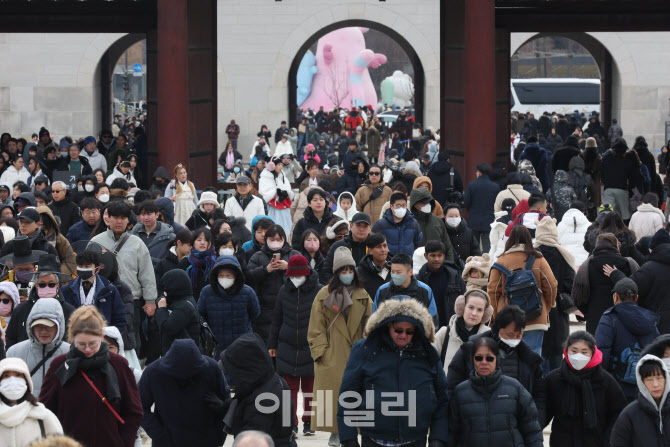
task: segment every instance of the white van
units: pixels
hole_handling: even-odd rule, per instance
[[[559,114],[571,114],[576,110],[583,112],[588,116],[594,111],[600,113],[600,79],[554,78],[536,78],[534,79],[511,79],[511,111],[523,113],[529,112],[534,114],[536,118],[546,111],[550,113],[555,112]]]

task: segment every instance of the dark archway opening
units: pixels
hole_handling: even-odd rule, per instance
[[[348,27],[366,27],[381,32],[396,42],[406,53],[413,68],[414,96],[414,105],[416,122],[423,123],[424,119],[425,89],[425,76],[422,64],[416,52],[407,40],[400,34],[391,28],[373,21],[363,20],[347,20],[331,24],[321,29],[304,42],[293,59],[288,75],[288,90],[289,122],[291,126],[297,126],[297,112],[298,108],[296,95],[297,89],[297,77],[298,69],[304,55],[320,38],[333,31]]]

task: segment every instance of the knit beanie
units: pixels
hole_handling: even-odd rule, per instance
[[[485,309],[483,317],[481,322],[484,324],[488,324],[490,321],[493,314],[493,308],[491,304],[491,300],[488,294],[484,291],[480,289],[473,289],[465,291],[465,293],[457,298],[454,306],[455,314],[461,317],[464,315],[464,311],[466,303],[466,298],[471,295],[474,297],[484,298],[487,304]]]
[[[344,246],[340,246],[335,250],[333,260],[333,273],[335,273],[341,268],[346,266],[357,267],[351,253],[350,249]]]
[[[662,244],[666,244],[670,243],[670,234],[665,229],[661,228],[652,236],[649,246],[649,250],[654,250],[658,246]]]
[[[307,259],[302,255],[293,255],[288,262],[288,267],[285,274],[287,276],[310,276],[311,272]]]
[[[25,361],[19,358],[13,358],[8,357],[0,361],[0,376],[7,371],[11,371],[21,373],[26,381],[28,389],[32,394],[33,391],[33,383],[31,377],[30,372]]]
[[[489,276],[491,265],[490,260],[490,256],[487,252],[481,256],[471,256],[467,258],[462,274],[462,278],[467,281],[471,270],[476,270],[480,272],[480,278],[488,278]]]

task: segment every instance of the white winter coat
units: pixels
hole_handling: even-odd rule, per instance
[[[637,239],[638,240],[646,236],[652,236],[660,229],[664,227],[665,223],[665,217],[663,213],[660,209],[654,207],[650,204],[641,204],[638,207],[636,212],[632,216],[628,228],[634,232]]]
[[[494,263],[499,256],[503,253],[507,237],[505,237],[505,233],[507,225],[495,220],[491,225],[491,230],[489,235],[490,245],[490,250],[489,254],[491,259],[491,263]],[[507,214],[505,211],[495,212],[495,218],[497,219]]]
[[[355,198],[352,194],[348,193],[343,193],[338,196],[337,204],[337,208],[333,215],[340,217],[345,220],[351,223],[353,217],[357,212],[357,204]],[[352,202],[352,206],[346,211],[342,209],[340,205],[340,201],[343,196],[350,198]]]
[[[268,157],[271,157],[272,152],[270,147],[269,142],[266,141],[266,143],[264,147],[264,151]],[[252,145],[250,155],[250,159],[255,157],[255,149],[259,142],[257,139]]]
[[[36,406],[27,401],[21,403],[13,406],[6,405],[0,401],[0,444],[3,447],[27,447],[42,438],[40,426],[38,421],[42,419],[46,436],[63,435],[63,430],[61,424],[56,416],[41,403]]]
[[[588,252],[584,249],[583,245],[585,238],[586,232],[591,223],[583,213],[576,209],[569,209],[564,215],[562,220],[557,224],[558,236],[558,242],[575,255],[575,265],[579,266],[585,261],[588,256]]]
[[[456,324],[456,320],[460,317],[457,315],[452,315],[448,325],[441,327],[439,331],[436,333],[433,345],[440,355],[446,338],[448,337],[448,343],[443,366],[445,374],[447,374],[449,365],[453,358],[464,342],[457,335],[455,326]],[[478,332],[473,331],[471,335],[476,335],[488,331],[490,328],[484,324],[480,324]]]
[[[277,188],[288,192],[288,196],[290,200],[294,200],[295,194],[291,187],[291,184],[283,173],[279,173],[276,179],[272,173],[266,168],[261,173],[259,181],[259,192],[268,205],[277,195]]]
[[[25,167],[18,171],[16,169],[11,163],[0,178],[0,182],[5,182],[12,185],[19,181],[26,182],[30,176],[29,171]]]
[[[125,175],[120,171],[116,168],[115,168],[113,172],[108,176],[106,180],[106,184],[111,185],[114,180],[118,178],[121,178],[127,181],[127,182],[135,184],[137,187],[137,183],[132,173],[129,170],[129,177]]]
[[[293,148],[291,144],[287,138],[286,142],[282,142],[281,140],[278,142],[274,152],[274,157],[280,157],[283,155],[287,154],[291,155],[295,155]]]
[[[265,211],[263,202],[259,197],[253,196],[251,201],[248,204],[244,210],[243,210],[235,196],[230,196],[226,202],[224,208],[224,212],[226,216],[244,217],[246,221],[245,225],[250,232],[252,231],[252,222],[253,218],[259,215],[264,215]]]
[[[98,169],[102,169],[106,174],[107,170],[107,160],[102,154],[101,155],[96,147],[92,154],[88,154],[87,150],[85,153],[93,173]],[[109,181],[108,185],[112,183]]]

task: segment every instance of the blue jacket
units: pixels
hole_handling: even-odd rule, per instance
[[[190,339],[180,339],[175,341],[165,356],[147,366],[139,383],[140,396],[144,412],[142,426],[152,439],[152,445],[159,447],[168,447],[192,444],[193,439],[197,439],[197,445],[204,447],[216,447],[222,445],[226,438],[223,428],[223,417],[210,409],[204,399],[208,395],[213,395],[224,402],[230,398],[230,392],[223,374],[215,360],[201,355],[194,341]]]
[[[657,326],[660,319],[659,315],[632,302],[623,302],[606,310],[600,320],[596,330],[596,344],[603,354],[602,366],[620,382],[621,388],[628,399],[637,396],[638,386],[619,381],[615,370],[616,359],[620,358],[621,353],[627,348],[632,348],[637,342],[642,349],[653,342],[660,335]]]
[[[550,188],[550,179],[548,170],[550,163],[549,157],[546,150],[542,148],[536,143],[530,143],[525,146],[524,150],[518,160],[528,159],[532,164],[536,172],[536,174],[545,192]]]
[[[71,226],[67,233],[66,237],[70,244],[82,240],[90,240],[93,227],[88,225],[85,221],[82,220]]]
[[[387,239],[388,248],[390,252],[395,254],[404,253],[412,256],[416,248],[420,246],[421,242],[423,236],[418,223],[414,218],[413,214],[408,210],[400,223],[395,223],[391,207],[384,212],[383,218],[376,222],[373,226],[372,231],[384,233]]]
[[[437,309],[432,289],[426,284],[413,278],[407,288],[402,288],[397,286],[391,281],[384,284],[378,289],[373,301],[373,313],[386,300],[403,296],[415,299],[426,307],[433,318],[434,326],[439,329],[439,324]]]
[[[500,190],[499,186],[495,183],[486,175],[481,175],[479,178],[469,183],[464,195],[464,203],[465,207],[469,212],[467,222],[469,228],[475,231],[490,231],[490,224],[495,220],[494,211],[495,200]]]
[[[198,309],[202,318],[209,324],[217,341],[217,357],[241,335],[252,332],[251,322],[260,315],[260,306],[256,294],[252,288],[244,284],[245,279],[237,259],[233,256],[219,256],[209,276],[211,283],[202,289],[198,303]],[[224,290],[218,282],[218,272],[223,269],[234,271],[236,278],[235,283],[228,289]]]
[[[125,306],[117,288],[113,285],[105,278],[100,275],[96,275],[94,303],[109,325],[114,326],[118,329],[120,333],[124,333],[126,326],[126,317]],[[81,306],[80,292],[81,278],[76,278],[60,288],[65,301],[76,308]]]

